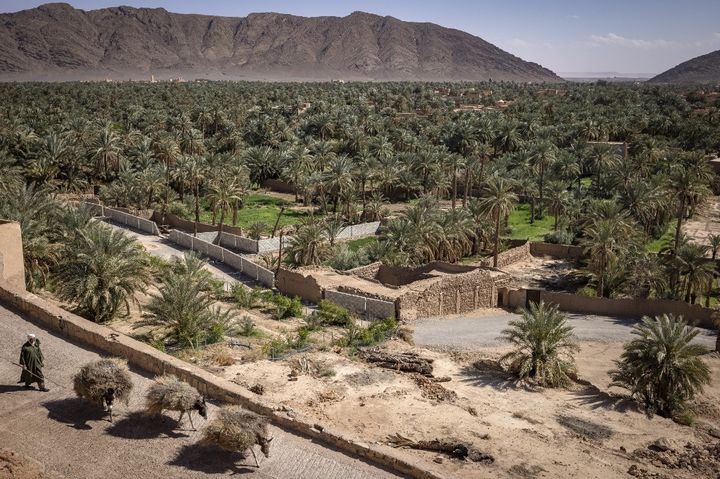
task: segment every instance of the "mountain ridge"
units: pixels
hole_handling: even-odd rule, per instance
[[[228,17],[197,14],[173,13],[161,8],[138,8],[122,6],[85,11],[64,3],[53,3],[17,12],[0,14],[0,78],[7,79],[99,79],[105,76],[147,79],[152,74],[164,77],[183,75],[189,78],[231,79],[260,78],[287,80],[298,79],[401,80],[497,80],[558,82],[563,80],[546,68],[511,55],[481,38],[459,30],[443,27],[427,22],[405,22],[396,18],[357,11],[345,17],[306,17],[277,13],[252,13],[244,17]]]
[[[648,80],[649,83],[720,83],[720,49],[703,55],[698,56],[679,64],[672,68]]]

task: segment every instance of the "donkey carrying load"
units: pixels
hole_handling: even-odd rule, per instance
[[[207,419],[207,406],[204,396],[200,395],[196,389],[188,384],[171,375],[165,375],[156,378],[154,383],[149,388],[146,395],[146,413],[152,415],[161,415],[163,410],[174,411],[180,411],[180,416],[178,420],[178,425],[181,423],[183,416],[187,413],[192,428],[195,429],[192,419],[192,412],[197,411],[201,417]]]
[[[249,449],[256,461],[256,467],[260,466],[253,447],[257,444],[266,458],[269,457],[270,444],[273,439],[269,434],[268,426],[269,422],[268,418],[242,409],[236,406],[222,407],[218,412],[217,417],[206,427],[203,440],[232,452],[244,453]]]
[[[115,358],[104,358],[84,365],[73,378],[73,388],[77,396],[100,405],[109,413],[111,423],[113,420],[113,408],[115,400],[120,400],[127,405],[133,386],[131,377],[125,361]]]

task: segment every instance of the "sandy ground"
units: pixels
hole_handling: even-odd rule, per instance
[[[660,438],[667,438],[675,444],[708,443],[714,440],[703,432],[703,428],[720,426],[718,411],[714,406],[720,398],[720,360],[715,354],[707,357],[715,382],[699,400],[708,414],[699,416],[696,427],[686,427],[660,417],[649,418],[617,390],[610,390],[608,372],[622,350],[622,342],[584,341],[577,359],[581,382],[569,390],[546,390],[521,387],[492,363],[506,350],[501,346],[478,347],[474,352],[446,352],[415,347],[393,340],[384,347],[389,351],[413,350],[434,361],[434,374],[451,380],[428,386],[411,375],[370,366],[356,357],[344,357],[331,351],[298,354],[282,361],[261,361],[225,368],[224,376],[248,387],[262,385],[266,397],[293,410],[313,417],[321,424],[332,424],[348,434],[373,443],[384,444],[390,434],[398,433],[415,440],[454,437],[468,442],[497,459],[490,465],[455,461],[431,452],[403,450],[403,454],[423,460],[428,468],[456,478],[501,477],[622,478],[632,465],[672,477],[717,477],[690,471],[664,470],[647,461],[638,461],[632,453],[635,449],[646,450],[648,445]],[[309,364],[308,373],[298,372],[303,364]]]
[[[681,230],[695,241],[709,246],[710,244],[707,237],[712,234],[720,234],[720,221],[717,220],[720,218],[720,196],[713,196],[696,211],[695,215],[684,223]]]
[[[261,459],[261,468],[246,467],[252,460],[198,444],[201,434],[202,420],[196,416],[198,431],[191,431],[186,423],[176,428],[176,415],[160,420],[150,420],[140,413],[143,408],[145,391],[151,378],[139,371],[133,371],[134,390],[128,407],[117,406],[115,423],[110,424],[101,409],[76,399],[71,386],[71,377],[82,364],[99,357],[97,353],[66,341],[28,322],[0,306],[0,443],[3,447],[41,463],[49,470],[69,478],[98,479],[157,478],[202,478],[241,474],[262,478],[338,478],[386,478],[395,476],[357,459],[304,438],[272,427],[274,438],[270,458]],[[20,371],[12,364],[28,330],[37,333],[42,342],[46,363],[45,373],[50,392],[29,391],[15,385]],[[211,405],[208,419],[212,419],[218,405]]]

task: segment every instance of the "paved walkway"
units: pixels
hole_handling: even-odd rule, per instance
[[[143,396],[150,380],[143,372],[133,371],[134,393],[127,408],[123,405],[117,405],[115,422],[110,424],[100,409],[75,398],[71,378],[81,365],[99,357],[97,353],[53,335],[0,306],[0,445],[43,463],[47,468],[68,478],[97,479],[144,479],[205,478],[246,473],[256,478],[309,479],[361,479],[398,477],[362,461],[316,443],[306,438],[273,428],[274,437],[270,459],[260,458],[261,468],[256,470],[251,454],[248,458],[199,445],[201,431],[188,431],[189,423],[177,429],[173,419],[160,420],[147,418],[139,412],[143,407]],[[10,363],[17,361],[26,332],[35,332],[40,339],[46,360],[45,373],[51,392],[26,391],[15,384],[19,376],[19,368]],[[201,430],[205,422],[197,416],[195,425]],[[211,404],[209,420],[218,409]]]
[[[123,225],[119,225],[109,222],[105,222],[111,227],[122,231],[142,244],[149,254],[168,260],[174,257],[181,257],[185,252],[190,251],[162,237],[144,233]],[[256,286],[259,284],[220,262],[209,259],[206,268],[212,273],[215,278],[227,283],[241,282],[251,286]]]
[[[470,314],[462,317],[440,318],[434,318],[417,321],[413,323],[414,331],[414,339],[417,345],[456,349],[468,349],[485,346],[496,346],[504,344],[500,337],[501,331],[507,327],[510,320],[520,318],[517,314],[509,313],[498,309],[496,313],[474,316]],[[576,314],[567,314],[569,323],[573,328],[578,339],[582,341],[626,341],[632,338],[632,326],[638,322],[632,319],[615,318],[603,316]],[[706,329],[702,329],[697,341],[709,348],[714,350],[715,340],[715,332]]]

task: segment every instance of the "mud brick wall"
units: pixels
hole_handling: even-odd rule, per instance
[[[531,258],[530,247],[530,242],[525,241],[521,245],[512,247],[509,249],[498,254],[498,262],[497,267],[502,268],[518,262],[527,260]],[[483,266],[489,267],[493,267],[493,257],[490,257],[482,261]]]
[[[310,275],[304,275],[301,271],[295,270],[291,270],[284,268],[280,268],[276,278],[276,286],[280,292],[291,297],[297,296],[301,298],[312,302],[317,303],[323,298],[323,290],[316,280]]]
[[[364,279],[372,281],[377,281],[377,275],[379,270],[382,265],[382,262],[375,262],[368,265],[356,268],[346,271],[346,273],[351,274]]]
[[[585,257],[585,255],[582,247],[571,245],[555,244],[540,242],[532,242],[530,245],[530,253],[534,256],[542,257],[546,256],[559,259],[581,259]]]
[[[477,270],[464,274],[444,277],[437,280],[422,291],[412,291],[398,298],[398,314],[400,319],[409,320],[438,316],[467,313],[482,308],[493,307],[497,305],[497,289],[491,276],[485,270]]]

